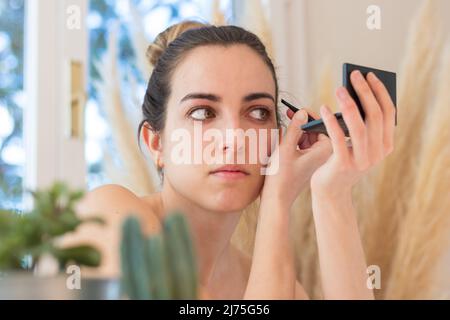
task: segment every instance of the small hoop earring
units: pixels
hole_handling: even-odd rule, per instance
[[[161,160],[159,159],[161,158],[158,158],[157,163],[157,167],[159,168],[163,168],[163,164]]]

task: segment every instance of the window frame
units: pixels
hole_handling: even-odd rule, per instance
[[[24,65],[24,88],[27,98],[27,102],[24,111],[24,145],[26,157],[25,165],[24,186],[25,190],[33,190],[47,187],[57,180],[64,181],[72,187],[79,187],[84,188],[86,184],[86,168],[84,152],[84,137],[71,137],[69,133],[70,124],[71,96],[71,70],[70,65],[72,61],[80,62],[82,66],[82,84],[86,95],[89,35],[85,21],[88,8],[88,0],[41,0],[39,1],[27,1],[25,9],[25,42]],[[68,28],[67,20],[73,13],[69,9],[73,5],[80,10],[80,17],[81,21],[79,29]],[[85,117],[81,117],[82,124]]]

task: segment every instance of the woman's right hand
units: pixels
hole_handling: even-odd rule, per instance
[[[262,193],[262,199],[274,197],[289,208],[302,190],[308,185],[312,175],[316,170],[328,160],[332,153],[332,147],[330,139],[325,134],[308,133],[301,130],[301,126],[308,122],[308,112],[313,118],[318,119],[317,115],[310,111],[303,109],[295,113],[289,109],[286,114],[291,120],[281,142],[275,149],[271,156],[270,161],[278,161],[278,167],[273,174],[266,176]],[[272,157],[278,157],[276,160]]]
[[[259,210],[257,228],[255,238],[251,271],[244,297],[246,299],[294,299],[298,297],[305,297],[301,285],[297,285],[296,277],[294,249],[290,240],[290,211],[293,203],[303,188],[309,185],[310,178],[317,168],[324,164],[332,153],[332,147],[328,137],[324,135],[311,134],[305,133],[301,130],[301,126],[307,122],[307,113],[303,109],[293,114],[287,113],[292,119],[285,134],[281,139],[280,144],[275,147],[270,157],[266,173]],[[272,175],[267,174],[268,170]]]

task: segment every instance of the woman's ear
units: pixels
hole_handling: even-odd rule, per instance
[[[161,134],[156,132],[152,130],[147,122],[142,126],[142,133],[144,141],[148,148],[154,160],[155,164],[158,168],[162,168],[164,165],[162,157],[162,141]]]

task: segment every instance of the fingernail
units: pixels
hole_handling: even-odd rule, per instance
[[[307,116],[306,111],[302,110],[298,111],[299,113],[299,120],[303,121],[305,120]]]
[[[356,80],[361,81],[364,79],[362,74],[358,69],[355,73]]]
[[[374,74],[376,73],[370,72],[369,72],[368,76],[372,77],[373,80],[378,81],[379,81],[378,77]]]

